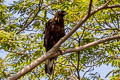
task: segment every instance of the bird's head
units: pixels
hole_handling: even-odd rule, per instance
[[[56,17],[63,17],[68,14],[66,11],[57,11],[55,14]]]

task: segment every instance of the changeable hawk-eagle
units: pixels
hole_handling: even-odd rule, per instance
[[[46,24],[45,30],[44,43],[44,47],[46,48],[46,52],[52,48],[65,34],[64,25],[64,21],[63,17],[67,14],[65,11],[59,11],[55,13],[54,18],[49,20]],[[47,60],[46,59],[45,68],[45,72],[49,74],[52,74],[53,73],[54,65],[54,60],[57,58],[55,57],[56,58],[51,58]]]

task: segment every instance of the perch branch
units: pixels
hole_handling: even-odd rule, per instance
[[[20,71],[14,75],[8,78],[7,80],[15,80],[19,79],[19,78],[32,70],[37,66],[47,59],[53,57],[61,55],[59,54],[55,54],[53,53],[57,51],[57,50],[64,41],[65,43],[65,40],[67,40],[79,27],[83,25],[84,22],[85,24],[85,20],[86,22],[88,18],[97,12],[103,9],[106,9],[107,7],[106,8],[107,4],[112,0],[110,0],[107,2],[102,6],[95,10],[91,12],[89,17],[87,17],[87,15],[83,18],[82,18],[78,24],[66,35],[57,42],[55,46],[53,46],[53,48],[48,51],[46,55],[42,55],[41,57],[37,59],[29,65],[25,67]],[[118,35],[111,37],[102,39],[91,43],[85,45],[80,47],[67,49],[67,50],[62,51],[62,55],[63,54],[76,51],[80,51],[90,47],[93,46],[97,45],[104,42],[116,39],[119,39],[120,37],[119,35]],[[115,8],[119,6],[114,7],[113,5],[113,8]],[[107,8],[112,8],[110,6]]]

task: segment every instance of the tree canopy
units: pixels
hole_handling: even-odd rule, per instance
[[[11,80],[18,80],[16,79],[24,80],[41,80],[39,79],[53,80],[103,80],[99,73],[100,72],[92,73],[92,72],[96,67],[100,67],[102,65],[111,65],[111,67],[115,67],[115,69],[106,74],[106,79],[108,76],[110,80],[119,80],[120,74],[119,75],[120,69],[120,56],[119,58],[120,50],[120,0],[15,0],[12,4],[8,4],[7,0],[0,0],[0,50],[3,50],[9,53],[7,55],[5,58],[0,58],[0,79],[2,80],[6,79]],[[65,23],[65,29],[66,35],[61,39],[58,42],[54,47],[47,52],[43,46],[43,42],[45,26],[46,22],[51,18],[52,18],[55,12],[60,10],[64,10],[69,14],[64,17]],[[56,57],[54,56],[59,56],[55,63],[55,67],[54,74],[50,76],[50,75],[45,74],[45,70],[44,63],[45,60],[51,57]],[[55,54],[59,47],[62,51],[62,53]]]

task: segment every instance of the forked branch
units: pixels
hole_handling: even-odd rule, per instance
[[[93,11],[91,11],[89,17],[87,15],[82,19],[80,21],[70,32],[57,42],[55,46],[46,53],[48,54],[41,56],[41,57],[37,59],[29,65],[24,68],[20,71],[14,75],[8,78],[8,80],[15,80],[19,79],[19,78],[32,70],[37,66],[47,59],[51,57],[59,56],[61,54],[54,54],[55,50],[56,52],[57,50],[64,41],[65,43],[65,39],[66,40],[75,32],[76,32],[77,29],[81,27],[80,26],[84,25],[82,24],[86,22],[88,18],[97,12],[104,9],[111,8],[116,8],[120,7],[119,5],[107,6],[107,4],[112,0],[109,0],[109,1],[104,4],[104,5]],[[120,39],[120,36],[118,35],[114,36],[111,37],[107,38],[106,38],[93,42],[80,47],[75,48],[71,48],[63,51],[62,52],[63,55],[70,52],[80,51],[90,47],[95,46],[101,43],[105,43],[104,42],[116,39]]]

